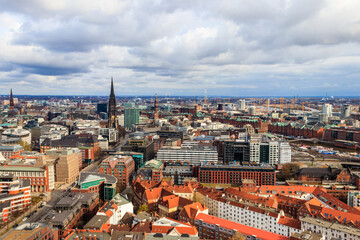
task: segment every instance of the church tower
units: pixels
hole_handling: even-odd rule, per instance
[[[14,102],[12,90],[11,88],[10,95],[10,109],[13,110],[14,108]]]
[[[117,129],[118,125],[116,113],[116,100],[114,92],[113,79],[113,77],[111,77],[111,89],[108,106],[108,126],[109,128],[113,128]]]
[[[157,94],[155,94],[155,98],[154,109],[155,107],[154,114],[154,119],[158,119],[159,118],[158,109],[158,105]]]

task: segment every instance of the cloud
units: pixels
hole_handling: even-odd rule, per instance
[[[166,94],[203,95],[204,89],[208,89],[208,95],[256,96],[269,95],[320,95],[327,91],[332,95],[358,95],[360,85],[355,83],[359,78],[360,45],[360,18],[357,11],[360,7],[360,2],[353,0],[344,1],[336,0],[272,0],[248,1],[244,0],[210,1],[191,0],[176,1],[112,0],[106,1],[84,0],[75,1],[65,0],[24,0],[12,1],[0,0],[0,82],[13,84],[18,93],[47,94],[70,94],[107,95],[110,76],[114,76],[117,95]],[[1,87],[0,92],[8,93],[7,89]]]

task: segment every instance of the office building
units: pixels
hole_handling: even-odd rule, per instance
[[[134,103],[128,103],[123,107],[125,107],[124,112],[124,127],[127,129],[131,129],[133,125],[137,124],[139,123],[140,115],[140,109],[136,107]]]
[[[99,173],[101,173],[109,175],[116,177],[120,185],[125,186],[129,185],[131,182],[132,176],[135,170],[135,163],[132,157],[130,156],[125,156],[117,155],[115,156],[111,156],[102,161],[99,168]]]
[[[69,148],[67,149],[53,149],[46,152],[47,159],[52,159],[55,163],[55,174],[56,178],[55,181],[61,183],[71,183],[75,182],[79,174],[82,164],[82,152],[78,149]]]
[[[164,147],[159,150],[157,154],[157,159],[166,162],[178,162],[183,164],[186,163],[195,166],[213,164],[217,164],[218,160],[218,154],[215,146],[211,146],[193,145],[195,146],[179,147]]]
[[[97,114],[104,113],[108,113],[108,104],[106,103],[97,103]]]

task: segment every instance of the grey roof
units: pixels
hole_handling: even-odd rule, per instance
[[[109,220],[109,216],[105,215],[95,215],[84,227],[84,229],[100,229],[102,225],[106,223]]]
[[[105,178],[105,183],[111,184],[115,184],[117,181],[118,180],[114,177],[106,174],[100,173],[85,172],[81,172],[79,176],[79,184],[81,184],[85,182],[90,179],[89,177],[93,176],[97,176],[103,178]]]

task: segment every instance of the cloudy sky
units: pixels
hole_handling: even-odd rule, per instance
[[[225,95],[234,96],[322,96],[326,94],[337,96],[360,96],[360,0],[267,0],[225,1],[213,0],[142,0],[105,1],[93,0],[0,0],[0,94],[8,94],[10,87],[14,89],[15,94],[84,95],[109,95],[110,77],[114,77],[116,95],[152,95],[156,92],[161,95],[204,95],[205,89],[208,95],[217,96]]]

